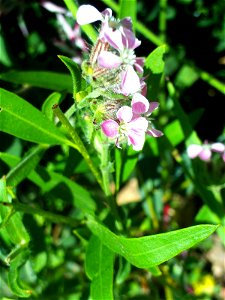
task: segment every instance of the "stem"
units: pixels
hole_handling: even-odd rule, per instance
[[[102,179],[99,172],[93,163],[82,141],[77,133],[68,120],[62,112],[57,104],[53,106],[53,110],[55,114],[58,118],[62,124],[67,130],[73,141],[70,145],[77,149],[83,157],[96,179],[102,189],[104,190]]]
[[[46,211],[36,207],[33,207],[19,203],[3,203],[4,206],[7,206],[11,208],[15,211],[24,212],[22,213],[31,214],[36,214],[41,216],[55,223],[61,223],[69,225],[73,227],[77,227],[81,223],[69,217],[67,217],[53,213]]]
[[[159,22],[159,26],[160,38],[163,43],[167,42],[166,41],[166,25],[167,9],[167,0],[160,0],[160,7]]]
[[[106,196],[111,196],[110,183],[110,178],[109,173],[110,175],[109,167],[110,169],[109,162],[109,146],[106,144],[104,144],[102,148],[101,157],[101,169],[103,181],[104,191]]]
[[[155,213],[155,209],[153,203],[153,199],[149,196],[147,196],[146,200],[149,208],[151,219],[153,227],[154,230],[158,230],[159,226],[159,224],[156,212]]]

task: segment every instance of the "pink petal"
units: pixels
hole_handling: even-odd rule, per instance
[[[147,130],[146,134],[147,134],[154,137],[159,137],[163,136],[163,133],[160,131],[154,128],[150,128],[152,129]]]
[[[192,159],[198,156],[199,154],[203,149],[201,145],[197,145],[193,144],[189,146],[188,145],[187,151],[187,155]]]
[[[144,134],[148,127],[148,122],[146,118],[143,117],[139,117],[134,119],[129,123],[129,129],[137,132],[138,131],[142,131]]]
[[[204,149],[198,154],[200,155],[198,155],[201,160],[205,161],[209,161],[211,157],[212,154],[210,149]]]
[[[132,99],[131,103],[132,109],[135,114],[142,114],[147,112],[149,108],[149,101],[142,95],[138,93],[135,93]]]
[[[122,40],[122,35],[120,31],[118,30],[113,31],[110,27],[108,30],[105,30],[104,35],[105,38],[108,43],[114,48],[120,51],[121,51],[125,48],[124,47]]]
[[[94,6],[90,5],[81,5],[78,9],[76,16],[77,22],[79,25],[83,25],[95,22],[95,21],[102,20],[102,15]]]
[[[61,26],[64,31],[69,39],[73,41],[74,40],[76,36],[74,31],[67,22],[63,15],[59,14],[57,14],[57,19]]]
[[[105,135],[111,138],[113,138],[117,136],[119,131],[119,126],[117,122],[113,120],[109,119],[109,120],[104,121],[101,125],[102,130]]]
[[[125,95],[133,94],[137,92],[141,89],[141,86],[139,77],[135,71],[134,70],[132,66],[128,65],[126,71],[122,72],[122,76],[121,89],[122,93]]]
[[[125,28],[130,30],[131,32],[132,30],[132,21],[131,17],[126,17],[120,21],[120,24]]]
[[[98,64],[100,67],[112,69],[112,68],[116,68],[120,65],[122,61],[120,57],[116,55],[111,52],[105,51],[103,51],[99,54],[98,59]]]
[[[102,15],[108,18],[112,17],[112,10],[110,8],[106,8],[103,12],[102,10]]]
[[[211,146],[211,150],[216,152],[223,153],[225,150],[225,145],[221,143],[217,142],[219,143],[213,143]]]
[[[44,8],[51,12],[56,13],[60,13],[65,14],[69,12],[64,8],[56,5],[49,1],[42,1],[41,4]]]
[[[131,107],[125,106],[124,106],[120,108],[117,113],[117,117],[120,121],[124,121],[126,123],[130,122],[133,116],[132,110]]]
[[[145,133],[142,131],[131,131],[133,130],[129,131],[128,136],[128,145],[130,145],[132,144],[134,150],[138,151],[142,150],[145,140]]]
[[[149,111],[148,109],[147,115],[149,115],[155,110],[159,107],[159,103],[157,102],[150,102]]]

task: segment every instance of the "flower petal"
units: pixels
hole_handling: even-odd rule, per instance
[[[98,65],[101,67],[110,69],[115,68],[117,68],[122,62],[121,58],[113,53],[108,51],[101,51],[101,52],[98,57]]]
[[[79,25],[83,25],[95,22],[95,21],[102,20],[102,15],[94,6],[90,5],[81,5],[78,9],[76,16],[77,22]]]
[[[113,120],[109,119],[109,120],[104,121],[101,125],[102,130],[105,135],[111,138],[113,138],[117,136],[119,131],[119,126],[117,122]]]
[[[121,92],[125,95],[133,94],[137,92],[141,89],[141,86],[139,77],[135,71],[134,70],[132,66],[128,65],[126,71],[122,72],[121,77],[122,77],[121,84]]]
[[[135,93],[132,99],[131,103],[132,109],[135,114],[142,114],[147,112],[149,108],[149,101],[142,95],[138,93]]]
[[[150,102],[149,111],[148,109],[147,115],[151,115],[151,113],[159,107],[159,103],[157,102]]]
[[[130,122],[133,116],[132,109],[132,108],[127,106],[123,106],[118,110],[117,114],[117,118],[121,121],[122,121],[126,123]]]
[[[134,119],[129,123],[129,129],[137,132],[138,131],[142,131],[144,134],[148,127],[148,122],[146,118],[142,117],[139,117]]]
[[[107,29],[109,30],[105,30],[104,35],[105,38],[108,43],[114,48],[120,51],[121,51],[125,48],[124,47],[122,40],[122,35],[120,31],[118,30],[113,31],[112,28]]]
[[[215,152],[223,153],[225,150],[225,145],[221,143],[217,142],[218,143],[213,143],[211,146],[211,150]]]
[[[193,144],[189,146],[188,145],[187,151],[187,155],[190,156],[188,157],[192,159],[198,156],[199,154],[203,149],[204,148],[200,145],[197,145]]]
[[[134,150],[138,151],[142,150],[145,140],[145,135],[144,131],[135,131],[131,130],[130,132],[129,130],[128,137],[128,145],[130,145],[132,144]]]
[[[198,155],[201,160],[205,161],[209,161],[211,157],[212,153],[210,149],[206,149],[206,148],[204,149],[203,147],[203,150],[198,154],[200,155]]]
[[[159,137],[163,136],[163,133],[160,131],[154,128],[151,128],[147,130],[146,134],[147,134],[154,137]]]

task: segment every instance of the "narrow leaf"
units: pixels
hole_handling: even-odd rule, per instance
[[[39,110],[34,107],[29,103],[15,94],[3,89],[0,89],[0,131],[2,131],[28,141],[45,144],[64,144],[68,142],[66,138],[54,124],[47,119]]]
[[[73,86],[73,95],[75,99],[75,95],[79,90],[80,92],[81,87],[81,83],[82,79],[81,74],[81,70],[75,62],[71,59],[65,56],[59,55],[60,60],[64,63],[69,70],[71,74],[72,78]]]
[[[37,87],[48,89],[56,91],[61,91],[65,90],[72,93],[72,81],[70,75],[55,72],[45,71],[15,71],[13,70],[8,72],[0,74],[0,79],[9,82],[20,84],[27,84],[32,86]]]
[[[187,228],[160,234],[137,238],[126,238],[116,235],[107,228],[94,220],[90,218],[88,221],[88,227],[102,242],[105,245],[111,250],[127,259],[130,263],[139,268],[147,268],[156,266],[170,259],[185,250],[186,250],[200,242],[212,234],[219,226],[213,225],[200,225],[189,227]]]
[[[14,187],[19,184],[22,180],[26,178],[31,171],[35,169],[42,157],[44,153],[47,148],[48,147],[40,145],[38,146],[33,148],[28,155],[23,158],[14,168],[10,170],[10,172],[6,175],[7,185],[11,187]]]
[[[89,242],[86,254],[85,266],[85,270],[87,275],[91,280],[91,298],[94,300],[105,300],[105,299],[109,300],[113,299],[113,273],[114,253],[101,242],[96,236],[92,236]]]

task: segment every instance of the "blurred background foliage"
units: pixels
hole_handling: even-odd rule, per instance
[[[225,53],[225,2],[221,0],[191,0],[149,1],[139,0],[137,4],[137,17],[154,36],[149,38],[137,31],[137,36],[143,43],[137,50],[138,56],[146,56],[158,46],[167,43],[169,49],[166,55],[165,74],[157,99],[161,106],[158,116],[161,130],[177,118],[169,92],[166,87],[168,81],[173,82],[181,106],[188,116],[201,141],[213,142],[218,141],[225,142],[224,129],[224,109]],[[182,166],[176,161],[176,151],[171,157],[171,151],[175,150],[182,155],[186,150],[183,136],[178,141],[173,149],[167,148],[165,140],[147,141],[134,172],[139,181],[130,182],[127,177],[124,181],[124,186],[137,198],[129,200],[127,205],[123,205],[127,223],[133,236],[162,232],[185,227],[202,222],[217,223],[218,219],[207,207],[189,179],[185,176]],[[224,299],[224,246],[221,241],[221,237],[215,235],[196,247],[162,265],[163,276],[153,277],[145,270],[138,270],[121,259],[115,261],[115,299],[194,299],[215,300]],[[85,237],[90,236],[88,230],[83,228],[72,231],[70,226],[52,222],[37,215],[24,214],[23,219],[24,226],[28,229],[31,240],[30,258],[19,272],[23,282],[33,288],[35,293],[32,299],[56,299],[88,299],[89,291],[89,283],[84,270],[84,251],[86,244]],[[57,55],[64,55],[75,58],[78,62],[85,54],[80,46],[74,40],[70,40],[62,29],[56,15],[43,7],[43,1],[9,0],[2,0],[0,4],[0,68],[2,73],[12,70],[28,71],[33,70],[68,73]],[[82,220],[82,213],[73,207],[71,192],[65,184],[59,182],[54,188],[46,191],[32,181],[25,179],[18,185],[16,193],[23,204],[38,204],[44,210]],[[41,173],[45,167],[49,172],[60,173],[70,178],[96,195],[101,206],[102,197],[95,185],[86,165],[75,151],[66,147],[55,146],[46,150],[39,165]],[[209,164],[196,160],[196,176],[204,186],[219,189],[225,205],[224,165],[216,154]],[[50,94],[49,90],[1,79],[1,87],[16,93],[40,109],[44,101]],[[23,158],[33,144],[0,132],[0,151]],[[14,299],[18,298],[9,288],[6,282],[7,266],[1,263],[0,297]],[[0,238],[0,259],[4,259],[14,245],[4,233]],[[96,6],[102,12],[110,1],[93,0],[88,3]],[[9,166],[6,161],[0,159],[0,175],[8,174]],[[71,95],[67,94],[61,108],[66,110],[71,104]],[[54,3],[65,8],[65,1],[53,0]],[[68,23],[74,26],[75,22],[72,17],[67,16]],[[178,134],[175,127],[170,130],[170,134]],[[140,201],[143,195],[149,195],[144,201]],[[80,5],[88,2],[80,0]],[[137,192],[137,183],[140,188]],[[91,42],[87,41],[90,48]]]

